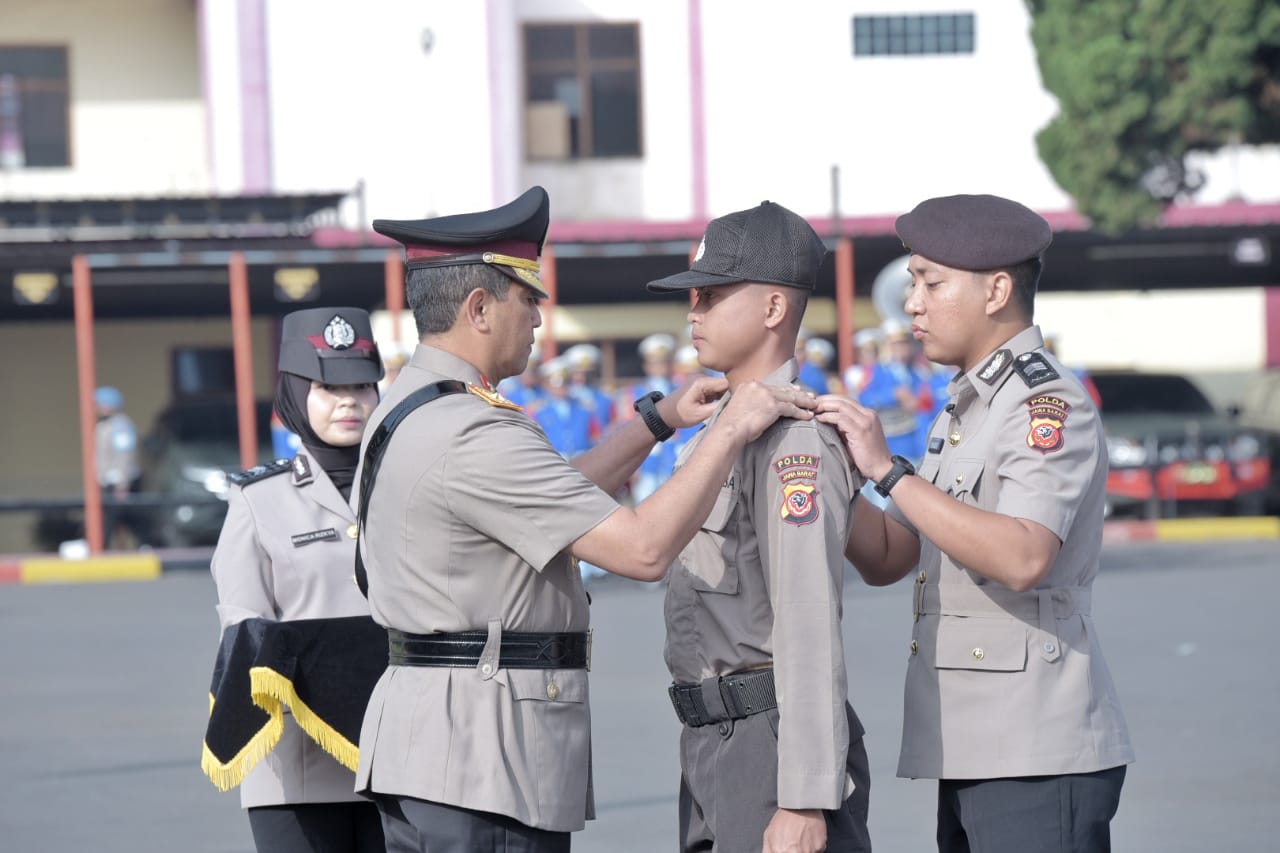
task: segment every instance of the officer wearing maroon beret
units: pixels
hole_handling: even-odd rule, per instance
[[[1048,351],[1033,318],[1035,292],[1052,231],[1043,218],[1017,202],[987,194],[928,199],[897,220],[897,232],[910,253],[911,283],[904,308],[927,358],[958,370],[946,390],[951,400],[932,425],[920,469],[889,452],[876,414],[843,397],[821,398],[819,419],[838,425],[855,466],[873,481],[887,508],[862,500],[856,505],[846,555],[870,584],[893,583],[917,568],[898,776],[938,779],[938,850],[971,853],[1030,850],[1058,853],[1099,853],[1110,850],[1109,831],[1133,749],[1091,615],[1092,585],[1099,566],[1108,459],[1097,408],[1079,380]]]
[[[709,511],[740,449],[781,415],[806,416],[796,392],[757,384],[737,393],[683,473],[636,509],[622,507],[612,498],[656,443],[709,416],[726,383],[703,377],[665,397],[642,399],[640,417],[618,427],[592,449],[566,461],[532,417],[496,392],[491,384],[524,371],[541,318],[540,252],[549,224],[549,198],[537,187],[498,209],[415,221],[375,221],[374,228],[406,245],[406,296],[420,335],[417,348],[371,419],[357,476],[358,576],[363,565],[372,617],[387,629],[391,659],[364,713],[356,786],[377,800],[390,852],[568,851],[570,834],[593,816],[588,688],[588,602],[576,561],[583,560],[630,578],[657,581]]]

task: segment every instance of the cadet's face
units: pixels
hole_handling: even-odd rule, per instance
[[[932,361],[959,367],[967,371],[984,352],[971,352],[985,314],[985,292],[980,277],[971,272],[948,267],[929,260],[919,255],[912,255],[908,267],[911,279],[904,308],[910,317],[913,337],[920,342],[927,358]]]
[[[377,386],[371,383],[351,385],[327,385],[313,380],[307,399],[307,411],[310,425],[320,439],[331,445],[345,447],[358,445],[369,417],[378,402]]]
[[[688,315],[691,331],[692,343],[698,353],[699,362],[706,368],[723,372],[727,372],[744,363],[759,344],[758,332],[762,327],[765,307],[762,303],[763,294],[767,294],[767,289],[744,282],[730,285],[721,285],[697,289],[695,302]]]
[[[538,295],[527,287],[513,283],[504,301],[492,301],[493,319],[493,339],[495,350],[494,366],[496,374],[487,378],[493,382],[523,373],[528,362],[534,343],[534,330],[541,325],[541,318]]]

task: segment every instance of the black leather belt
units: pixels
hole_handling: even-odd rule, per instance
[[[699,683],[670,685],[668,692],[677,716],[682,724],[692,727],[699,727],[727,720],[738,720],[777,707],[772,669],[761,669],[718,677],[709,678]]]
[[[496,666],[500,668],[525,669],[589,669],[590,641],[589,632],[548,633],[504,632],[501,636],[500,656]],[[488,641],[488,632],[483,630],[453,633],[413,634],[387,628],[389,644],[389,664],[401,666],[446,667],[476,667]]]

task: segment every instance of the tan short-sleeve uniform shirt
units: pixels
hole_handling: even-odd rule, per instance
[[[952,405],[932,424],[927,453],[917,473],[964,504],[1041,524],[1062,540],[1061,549],[1045,581],[1035,590],[1020,594],[970,571],[922,537],[920,567],[913,598],[916,616],[906,679],[903,736],[898,775],[906,777],[973,779],[1092,772],[1134,761],[1125,721],[1091,615],[1091,590],[1099,565],[1108,460],[1099,414],[1080,381],[1045,350],[1039,328],[1031,327],[1016,335],[970,372],[956,377],[949,387]],[[906,522],[891,504],[890,513]]]
[[[721,489],[709,518],[672,567],[665,605],[667,631],[666,660],[674,682],[685,683],[772,665],[779,708],[777,802],[783,808],[838,808],[853,790],[846,768],[850,743],[864,733],[850,731],[846,713],[847,683],[841,628],[844,551],[852,502],[860,482],[850,470],[836,430],[818,422],[782,419],[744,449]],[[782,385],[796,379],[796,363],[792,360],[764,381]],[[699,432],[681,452],[680,465],[700,442]]]
[[[566,548],[617,510],[617,503],[564,460],[528,414],[469,392],[443,396],[419,408],[401,423],[386,449],[371,497],[362,542],[369,581],[369,603],[375,621],[387,627],[418,634],[488,630],[491,640],[503,631],[538,632],[587,631],[588,602],[578,569]],[[587,673],[583,670],[448,668],[390,666],[374,689],[362,727],[357,789],[410,797],[510,816],[531,827],[557,831],[581,830],[592,809],[589,781],[590,742]],[[447,352],[420,344],[371,419],[365,442],[392,407],[418,388],[446,378],[487,387],[476,368]]]

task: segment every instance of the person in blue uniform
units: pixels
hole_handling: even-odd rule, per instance
[[[676,387],[672,380],[675,339],[669,334],[657,333],[645,337],[638,346],[646,376],[643,381],[630,387],[624,395],[618,410],[618,419],[625,420],[635,416],[634,402],[647,394],[655,392],[668,396]],[[631,484],[631,492],[634,502],[639,503],[655,492],[671,475],[675,465],[677,449],[669,442],[662,442],[655,446],[640,467]]]
[[[599,367],[601,358],[599,348],[591,344],[581,343],[568,348],[561,356],[568,366],[570,394],[591,413],[596,429],[592,437],[594,441],[613,423],[615,400],[600,384]]]
[[[545,401],[547,396],[542,384],[540,373],[541,357],[539,350],[535,347],[532,351],[525,369],[518,375],[505,378],[499,382],[497,386],[499,393],[531,415],[535,414]]]
[[[592,414],[571,392],[569,381],[569,367],[562,356],[545,363],[540,370],[546,387],[546,397],[533,416],[543,429],[553,447],[568,459],[590,449],[596,429]]]
[[[799,370],[799,381],[817,394],[825,394],[838,389],[832,388],[830,366],[835,356],[834,346],[824,338],[811,337],[804,345],[804,357]]]

